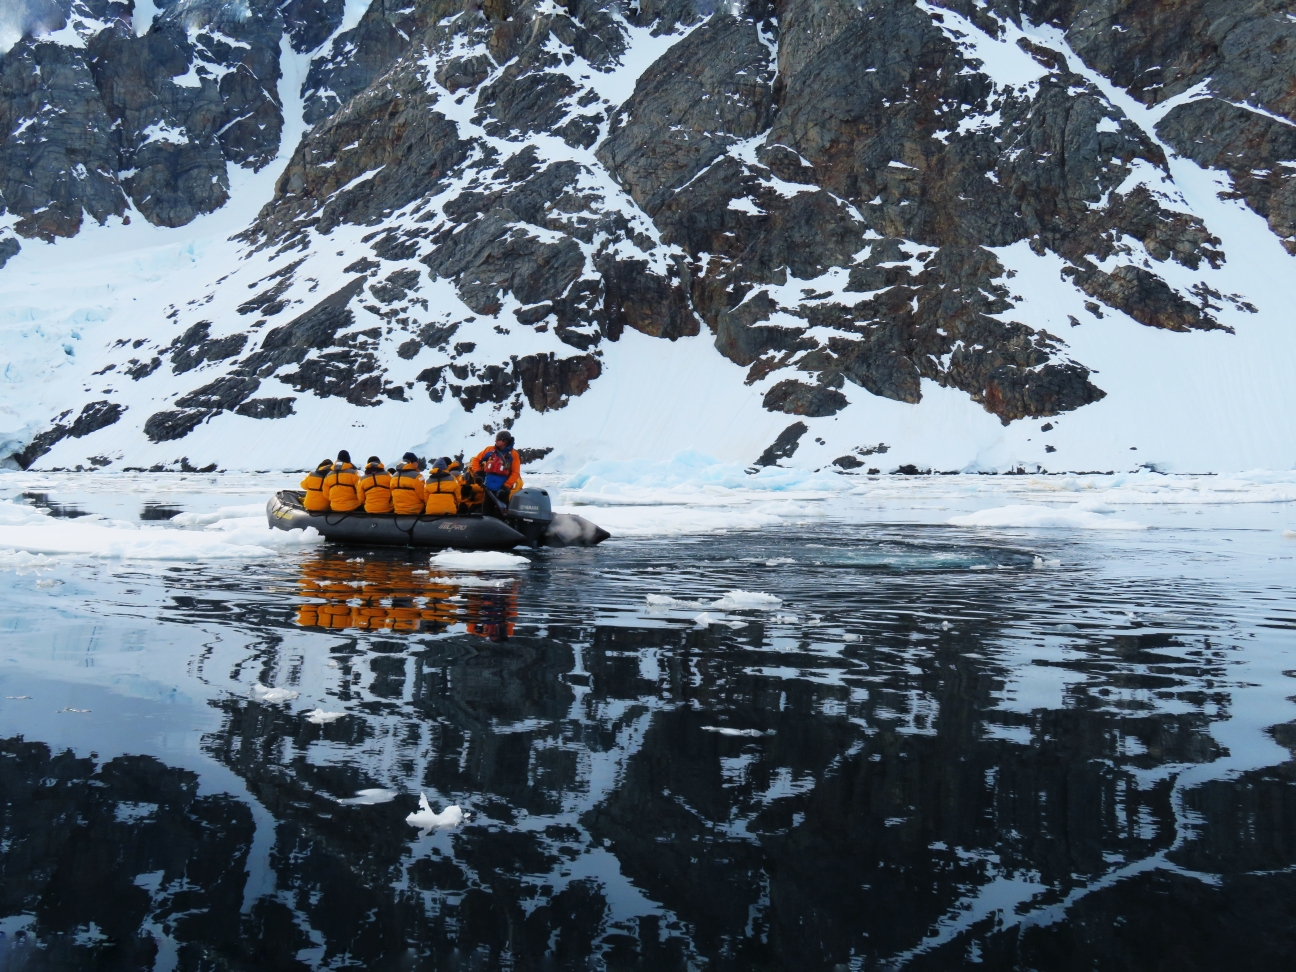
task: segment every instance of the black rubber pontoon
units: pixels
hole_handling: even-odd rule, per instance
[[[329,541],[374,546],[413,546],[467,550],[507,550],[521,545],[592,546],[608,538],[610,534],[584,518],[568,514],[552,514],[546,491],[525,488],[514,495],[505,514],[509,520],[479,514],[424,516],[354,512],[309,512],[302,507],[303,491],[282,489],[268,501],[266,511],[270,526],[282,530],[314,528]]]

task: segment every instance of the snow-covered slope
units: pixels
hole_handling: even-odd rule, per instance
[[[511,426],[521,447],[550,451],[532,467],[562,471],[597,459],[664,458],[693,449],[725,461],[849,469],[1225,471],[1296,464],[1296,324],[1289,300],[1296,269],[1280,217],[1296,161],[1248,170],[1204,167],[1188,155],[1211,132],[1182,123],[1186,111],[1220,103],[1278,131],[1265,143],[1278,159],[1293,108],[1261,86],[1250,105],[1230,95],[1225,74],[1170,79],[1159,93],[1121,88],[1098,70],[1093,39],[1071,13],[1028,4],[1026,16],[892,0],[842,5],[804,0],[703,17],[694,9],[545,3],[457,8],[422,2],[388,14],[384,5],[335,4],[317,47],[299,53],[288,22],[280,45],[278,154],[258,171],[225,160],[228,202],[177,227],[155,225],[127,193],[120,213],[86,220],[74,236],[27,237],[0,271],[0,450],[39,467],[299,469],[345,446],[355,455],[442,454],[483,446],[496,428]],[[6,240],[24,218],[10,203]],[[22,121],[0,114],[11,143]],[[18,44],[78,43],[76,34]]]

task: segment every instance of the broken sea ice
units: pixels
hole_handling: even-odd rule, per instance
[[[425,794],[420,793],[419,810],[408,814],[405,821],[412,826],[419,827],[423,833],[419,836],[425,835],[434,829],[447,829],[461,825],[465,819],[465,815],[462,809],[457,805],[450,805],[439,813],[433,811]]]

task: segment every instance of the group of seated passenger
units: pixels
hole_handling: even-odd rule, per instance
[[[509,495],[522,486],[519,454],[513,447],[513,436],[506,431],[498,433],[494,445],[483,450],[464,469],[461,463],[446,456],[433,461],[424,479],[425,462],[410,451],[405,453],[400,464],[388,469],[377,456],[370,456],[363,470],[356,468],[346,450],[339,452],[336,460],[324,460],[302,481],[304,509],[313,512],[357,512],[404,515],[446,515],[478,512],[495,513],[507,508]]]

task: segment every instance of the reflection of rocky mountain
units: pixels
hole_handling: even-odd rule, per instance
[[[84,968],[89,953],[106,968],[148,969],[172,955],[181,968],[201,968],[213,959],[227,961],[243,951],[239,917],[254,826],[246,805],[226,796],[199,796],[196,774],[167,767],[149,757],[119,757],[97,767],[93,760],[52,753],[45,744],[15,739],[0,741],[0,792],[4,793],[0,847],[0,910],[5,916],[32,915],[26,930],[40,940],[39,948],[13,939],[0,940],[0,966],[22,970]]]
[[[1292,79],[1296,29],[1281,4],[997,2],[762,0],[715,9],[696,3],[375,1],[346,23],[342,0],[160,0],[153,23],[115,0],[47,0],[53,22],[21,39],[0,62],[0,198],[13,226],[0,241],[0,262],[31,240],[75,235],[84,221],[131,215],[173,228],[226,205],[239,168],[283,165],[273,199],[245,217],[243,261],[213,268],[200,293],[155,295],[150,319],[125,322],[100,367],[122,381],[87,383],[19,454],[28,465],[71,437],[93,452],[108,424],[128,423],[144,448],[183,441],[204,424],[292,423],[316,399],[339,398],[357,407],[477,412],[472,429],[563,408],[603,378],[611,350],[628,330],[671,341],[709,331],[717,353],[741,368],[764,410],[814,420],[874,396],[915,405],[936,386],[953,390],[1006,423],[1078,410],[1107,396],[1104,382],[1068,343],[1072,327],[1114,315],[1130,335],[1145,327],[1174,332],[1228,331],[1249,323],[1256,294],[1234,293],[1216,272],[1249,256],[1225,251],[1208,205],[1188,200],[1170,161],[1175,153],[1211,171],[1289,249],[1296,236]],[[1049,331],[1033,287],[1068,302]]]
[[[790,628],[758,615],[737,631],[657,621],[602,623],[584,605],[613,602],[617,580],[579,580],[587,600],[554,595],[565,574],[493,591],[461,586],[395,554],[368,560],[322,555],[267,588],[193,584],[169,614],[261,632],[243,678],[290,685],[303,665],[299,637],[326,643],[337,666],[330,707],[349,714],[321,727],[288,707],[221,695],[222,729],[203,738],[203,750],[245,780],[250,797],[196,796],[196,777],[139,756],[99,765],[13,739],[0,750],[4,914],[32,913],[27,930],[50,948],[10,950],[32,968],[68,967],[88,949],[118,967],[148,967],[159,949],[174,949],[180,968],[311,967],[351,958],[370,967],[657,968],[871,968],[908,955],[918,968],[947,968],[974,960],[1021,968],[1279,968],[1291,944],[1292,762],[1177,789],[1180,775],[1225,756],[1207,730],[1230,699],[1215,650],[1183,636],[1132,633],[1075,643],[1066,706],[1004,707],[1005,680],[1022,679],[1021,662],[1006,663],[1020,621],[1001,584],[930,572],[919,589],[885,571],[826,599],[821,625]],[[366,611],[394,598],[456,605],[418,631],[300,625],[302,604],[343,603]],[[474,815],[462,829],[421,840],[404,821],[421,789],[439,806],[458,800]],[[482,609],[516,619],[503,642],[468,632]],[[391,803],[345,807],[337,799],[383,785],[400,792]],[[885,617],[844,641],[847,618]],[[1100,602],[1104,591],[1084,588],[1066,596]],[[929,618],[959,618],[948,631]]]

